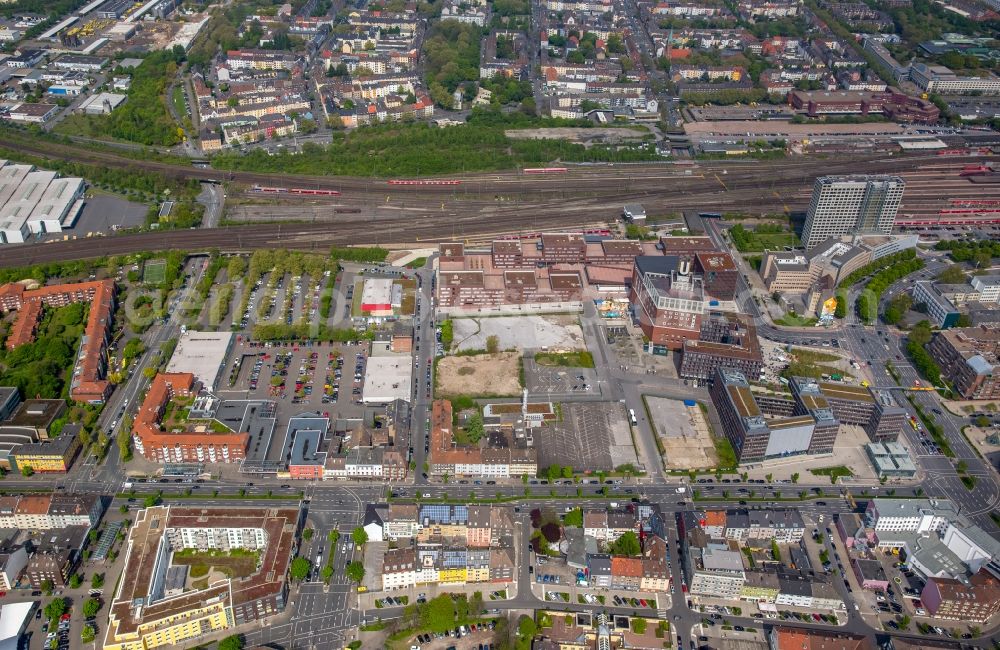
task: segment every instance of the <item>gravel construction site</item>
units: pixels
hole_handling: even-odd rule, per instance
[[[704,414],[698,406],[686,406],[683,401],[657,397],[646,396],[644,399],[649,410],[656,434],[664,448],[663,456],[664,466],[668,469],[706,469],[718,467],[719,461],[711,435],[710,428]]]
[[[506,136],[513,139],[556,139],[565,140],[586,145],[593,142],[605,143],[636,139],[640,139],[650,134],[645,130],[616,127],[598,128],[586,128],[558,127],[554,128],[522,129],[505,131]]]
[[[479,396],[519,396],[521,392],[519,377],[519,364],[520,354],[516,352],[503,352],[495,354],[445,356],[438,361],[436,372],[436,396],[444,398],[462,395]]]
[[[500,349],[540,349],[567,350],[586,349],[584,338],[576,316],[564,315],[537,316],[539,315],[525,316],[493,317],[485,318],[456,318],[452,320],[455,346],[458,350],[479,350],[486,349],[486,341],[489,336],[498,336]]]

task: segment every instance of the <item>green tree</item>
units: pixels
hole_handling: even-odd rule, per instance
[[[367,543],[368,539],[368,536],[364,528],[359,526],[354,529],[352,533],[352,539],[355,545],[360,547]]]
[[[961,265],[955,264],[944,269],[938,274],[937,279],[939,282],[947,284],[961,284],[967,281],[967,277]]]
[[[800,477],[799,473],[793,473],[790,478],[790,479],[793,484],[797,484],[798,481]]]
[[[242,635],[238,634],[229,636],[221,640],[218,645],[218,650],[242,650],[245,646],[245,642]]]
[[[31,477],[34,473],[32,466],[26,464],[21,467],[21,474],[25,477]]]
[[[57,620],[68,611],[68,604],[66,598],[57,598],[53,600],[45,607],[44,612],[45,617],[51,621]]]
[[[313,537],[314,531],[312,528],[305,528],[302,533],[303,540],[308,541]]]
[[[562,467],[562,471],[561,476],[565,479],[569,479],[573,478],[573,467],[568,465]]]
[[[477,412],[470,415],[466,421],[464,428],[468,439],[474,444],[478,443],[485,433],[484,423],[481,415]]]
[[[637,535],[632,531],[627,531],[616,540],[608,545],[609,551],[614,555],[618,555],[632,557],[638,556],[642,550]]]
[[[363,564],[359,561],[353,561],[346,566],[345,574],[348,579],[358,584],[360,584],[364,578],[365,574],[365,569]]]
[[[83,602],[82,610],[85,618],[94,618],[101,607],[101,602],[95,598],[88,598]]]
[[[308,559],[301,557],[297,557],[292,560],[290,568],[290,574],[292,579],[300,581],[305,579],[308,575],[312,567],[311,563]]]
[[[557,465],[550,465],[546,471],[546,475],[549,480],[555,480],[559,478],[562,474],[562,470],[561,466],[556,464]]]
[[[90,643],[94,641],[96,637],[96,633],[94,628],[91,624],[87,624],[82,627],[81,632],[81,641],[85,644]]]
[[[76,589],[82,585],[83,579],[79,573],[75,573],[70,576],[69,581],[69,587],[72,589]]]
[[[103,586],[105,578],[103,573],[96,573],[92,575],[91,582],[91,587],[95,589],[99,589]]]
[[[583,516],[581,508],[577,507],[565,514],[564,519],[564,525],[568,527],[581,527],[583,523]]]
[[[336,545],[340,537],[340,532],[336,529],[332,529],[328,534],[328,540],[331,544]]]
[[[54,582],[50,579],[44,579],[40,584],[41,589],[45,595],[51,595],[54,589]]]
[[[321,577],[325,583],[329,583],[334,573],[334,567],[328,564],[323,567],[321,571]]]

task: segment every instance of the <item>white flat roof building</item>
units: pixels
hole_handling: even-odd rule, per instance
[[[93,115],[110,113],[125,101],[127,97],[125,94],[103,92],[92,96],[83,102],[77,109],[77,111]]]
[[[74,210],[79,211],[79,200],[84,191],[84,181],[79,178],[58,178],[56,172],[35,170],[33,166],[9,164],[0,159],[0,243],[20,243],[26,241],[31,233],[62,232],[64,223],[72,223]]]
[[[234,335],[230,332],[201,332],[188,330],[182,334],[167,367],[167,372],[190,372],[209,390],[213,392],[232,344]]]
[[[56,172],[34,171],[27,174],[6,203],[0,209],[0,229],[9,243],[23,242],[26,238],[25,232],[32,232],[29,222],[29,217],[44,193],[50,182],[55,179]],[[20,232],[20,240],[16,234]]]
[[[29,217],[28,224],[32,233],[47,232],[61,232],[63,219],[69,212],[78,198],[83,194],[84,184],[82,178],[61,178],[51,181]]]
[[[375,404],[385,404],[399,399],[409,402],[411,398],[412,359],[409,354],[398,356],[373,356],[368,359],[362,396],[362,400],[366,405]]]
[[[27,174],[34,170],[33,166],[21,164],[7,164],[7,160],[0,160],[0,207],[8,201]]]

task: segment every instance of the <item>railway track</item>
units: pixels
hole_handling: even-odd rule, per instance
[[[313,223],[256,224],[204,230],[164,231],[6,247],[0,267],[24,266],[67,259],[90,258],[146,250],[218,248],[229,252],[278,247],[321,251],[332,245],[362,245],[471,239],[479,241],[496,234],[572,228],[616,218],[625,202],[643,202],[649,209],[675,211],[692,209],[777,211],[803,208],[816,175],[843,173],[899,173],[961,166],[964,158],[951,158],[945,163],[933,155],[897,156],[873,155],[857,159],[801,159],[752,164],[701,162],[690,176],[670,165],[577,166],[558,176],[526,176],[511,172],[460,175],[461,185],[391,185],[385,180],[350,177],[324,177],[222,171],[144,160],[50,142],[18,139],[10,145],[35,155],[159,173],[172,178],[232,182],[235,194],[254,185],[287,186],[337,190],[344,194],[326,199],[296,199],[287,203],[327,205],[332,214]],[[516,201],[506,202],[497,197],[516,197]],[[341,214],[334,211],[338,205],[347,209]]]

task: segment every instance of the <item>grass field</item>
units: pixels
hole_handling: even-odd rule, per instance
[[[792,233],[784,233],[762,234],[754,233],[749,244],[748,251],[762,251],[766,249],[773,250],[782,248],[786,246],[793,247],[800,245],[799,239]]]
[[[831,467],[812,469],[808,470],[814,475],[821,476],[830,476],[831,483],[835,483],[837,479],[841,477],[848,478],[853,477],[853,472],[848,468],[844,466],[833,466]]]
[[[162,284],[165,280],[167,264],[166,260],[160,259],[146,261],[143,268],[143,282],[147,284],[151,284],[155,285]]]
[[[805,363],[812,363],[833,362],[837,361],[841,358],[832,354],[801,348],[793,348],[790,354],[794,354],[799,361]]]
[[[806,327],[814,325],[819,320],[812,317],[803,317],[793,313],[789,313],[775,320],[775,324],[780,325],[794,327]]]
[[[408,268],[413,269],[418,269],[424,266],[427,260],[427,257],[418,257],[404,265]]]
[[[565,353],[543,352],[535,354],[534,359],[538,365],[547,366],[578,367],[585,368],[594,368],[595,365],[592,353],[588,351],[575,351]]]
[[[180,86],[174,88],[172,95],[172,100],[179,119],[183,119],[187,111],[186,102],[183,90]]]

